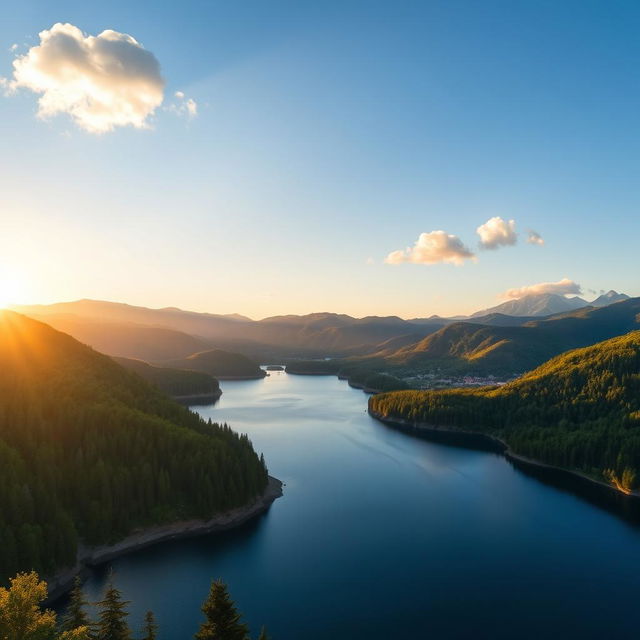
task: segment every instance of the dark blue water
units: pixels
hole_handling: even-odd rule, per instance
[[[640,530],[568,493],[549,487],[519,472],[499,455],[429,443],[389,429],[366,415],[366,396],[333,377],[304,377],[275,373],[261,381],[223,383],[223,396],[216,406],[196,408],[205,417],[227,422],[250,435],[256,449],[264,452],[271,473],[285,482],[285,496],[275,502],[268,514],[244,528],[219,536],[163,544],[113,562],[117,584],[131,601],[132,621],[136,628],[148,608],[156,613],[164,640],[190,639],[201,619],[199,608],[212,578],[223,578],[255,635],[264,622],[275,640],[375,640],[441,638],[611,638],[637,635],[640,585]],[[98,599],[104,586],[106,568],[95,573],[86,584],[88,597]]]

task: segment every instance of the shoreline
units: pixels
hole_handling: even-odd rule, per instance
[[[267,376],[266,372],[264,375],[255,374],[240,376],[215,376],[216,379],[220,381],[249,380],[258,380],[262,379]]]
[[[142,529],[111,545],[104,545],[97,547],[84,547],[79,545],[75,566],[60,571],[53,576],[46,578],[49,588],[45,604],[50,605],[71,589],[77,575],[81,575],[91,568],[117,558],[143,549],[147,547],[169,541],[217,533],[237,527],[266,512],[275,500],[283,495],[283,482],[269,475],[266,490],[251,503],[216,515],[205,521],[195,519],[164,524]]]
[[[334,376],[341,380],[346,381],[351,388],[361,390],[367,394],[372,394],[383,393],[383,390],[371,387],[364,386],[363,384],[356,382],[352,382],[348,376],[342,375],[336,372],[305,372],[291,371],[286,367],[285,372],[292,375],[313,376]]]
[[[188,403],[192,401],[211,401],[215,402],[220,398],[223,392],[219,387],[216,391],[208,393],[204,393],[181,395],[171,395],[170,397],[174,400],[180,403]]]
[[[599,503],[605,502],[607,507],[614,506],[618,508],[620,504],[631,505],[638,509],[638,516],[640,516],[640,492],[626,492],[615,486],[590,477],[583,473],[535,460],[513,452],[505,441],[495,436],[485,433],[418,422],[412,422],[405,419],[385,416],[367,408],[369,415],[382,423],[402,431],[425,436],[436,442],[497,453],[502,455],[518,469],[526,471],[538,478],[564,488],[569,488],[583,497]]]

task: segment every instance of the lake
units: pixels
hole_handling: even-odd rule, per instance
[[[152,608],[159,622],[161,640],[190,639],[201,621],[200,607],[212,578],[223,578],[256,638],[261,624],[265,624],[274,640],[377,640],[439,638],[608,638],[637,635],[637,603],[640,590],[640,529],[576,497],[524,475],[498,454],[456,448],[417,439],[380,424],[366,414],[367,396],[334,377],[306,377],[274,372],[263,380],[222,383],[223,395],[216,405],[193,408],[203,416],[248,433],[257,451],[264,452],[271,474],[285,482],[284,493],[267,514],[240,529],[217,536],[165,543],[113,561],[116,584],[131,602],[131,621],[136,633],[145,611]],[[100,599],[108,567],[94,571],[85,586],[89,599]]]

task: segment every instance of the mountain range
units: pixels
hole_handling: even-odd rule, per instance
[[[590,303],[578,296],[570,297],[550,293],[532,294],[513,300],[508,301],[494,307],[476,312],[469,318],[477,318],[497,313],[512,316],[541,317],[573,310],[587,306],[600,307],[629,299],[627,295],[612,290],[601,295]]]
[[[566,350],[586,346],[640,328],[640,298],[631,298],[614,304],[600,307],[585,307],[569,312],[527,321],[517,326],[487,325],[469,322],[459,322],[448,325],[412,345],[402,347],[393,353],[369,354],[369,358],[384,356],[386,364],[425,369],[439,369],[453,373],[499,374],[506,375],[523,372]]]
[[[584,300],[551,294],[528,296],[462,319],[434,317],[405,320],[396,316],[355,318],[344,314],[327,313],[275,316],[256,321],[242,316],[190,312],[175,308],[153,309],[117,303],[91,300],[17,308],[20,312],[45,322],[108,355],[145,361],[156,366],[195,370],[219,377],[254,377],[260,374],[258,362],[288,362],[307,359],[340,358],[351,364],[388,368],[407,367],[421,370],[503,375],[525,371],[564,350],[586,345],[637,328],[638,300],[611,290],[588,305]],[[551,309],[557,313],[540,316]]]

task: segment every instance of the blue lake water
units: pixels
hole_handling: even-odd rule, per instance
[[[544,484],[518,471],[499,455],[431,443],[397,432],[371,419],[366,412],[367,396],[334,377],[308,377],[274,373],[262,381],[222,382],[223,396],[214,406],[194,408],[202,415],[249,434],[257,451],[264,453],[271,473],[286,483],[283,495],[264,516],[243,528],[220,535],[162,544],[113,561],[116,584],[131,602],[131,623],[136,632],[146,610],[153,609],[160,625],[161,640],[191,639],[201,619],[200,607],[213,577],[225,580],[255,637],[264,623],[274,640],[376,640],[436,638],[612,638],[637,635],[640,582],[640,529],[567,493]],[[106,566],[94,572],[85,585],[89,599],[99,599],[107,576]]]

